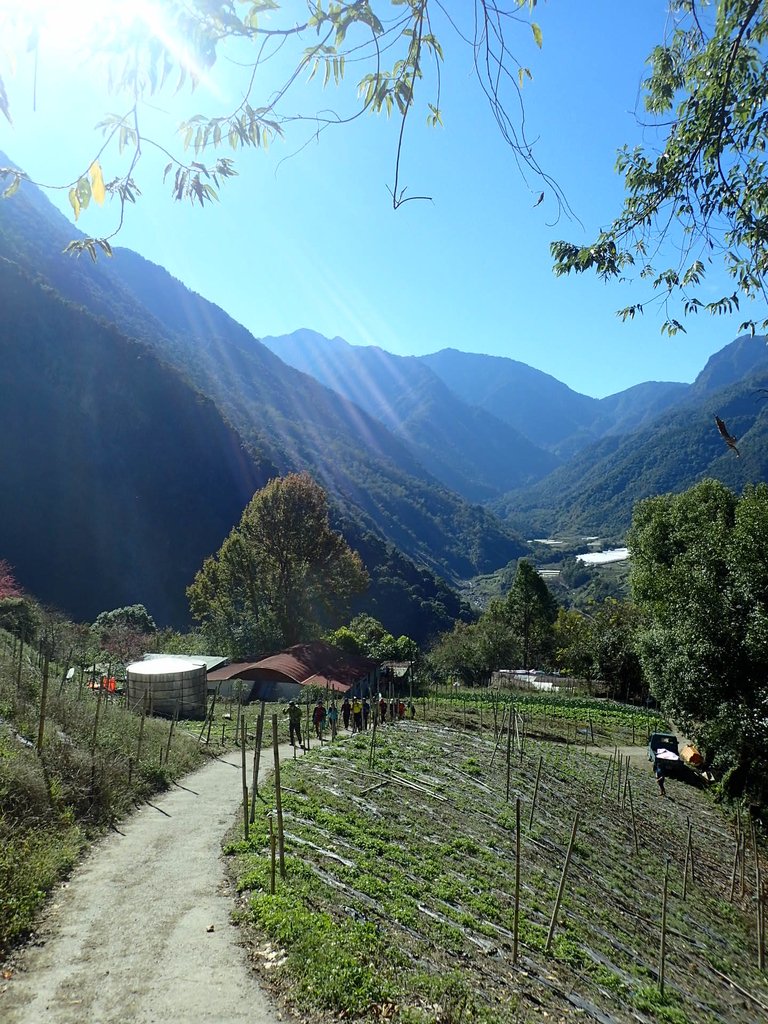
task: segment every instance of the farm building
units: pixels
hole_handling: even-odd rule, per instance
[[[223,697],[237,697],[240,693],[244,702],[258,700],[300,699],[305,687],[318,687],[338,695],[350,692],[366,693],[377,688],[379,667],[377,661],[350,654],[323,641],[315,641],[298,645],[258,661],[233,663],[208,672],[208,691],[218,689]]]

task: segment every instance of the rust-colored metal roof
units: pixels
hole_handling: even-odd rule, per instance
[[[266,679],[273,680],[277,677],[303,685],[312,685],[342,693],[347,691],[375,670],[379,663],[374,660],[350,654],[323,641],[315,641],[295,646],[256,662],[236,662],[208,673],[207,678],[210,683],[238,679]]]
[[[257,677],[251,671],[256,669],[258,663],[254,662],[233,662],[233,663],[217,668],[207,673],[207,680],[215,682],[226,681],[237,679],[253,679]]]
[[[257,671],[256,678],[273,678],[278,675],[303,685],[315,685],[332,689],[343,693],[377,669],[378,661],[350,654],[323,641],[314,641],[309,643],[297,645],[279,653],[261,660],[253,666]]]

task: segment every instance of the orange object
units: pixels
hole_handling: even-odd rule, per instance
[[[687,745],[682,748],[680,756],[685,763],[698,767],[702,767],[704,760],[700,752],[693,745]]]

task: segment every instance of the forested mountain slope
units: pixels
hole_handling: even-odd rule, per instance
[[[0,331],[0,474],[5,498],[0,504],[0,554],[11,561],[23,586],[44,601],[66,610],[76,618],[92,620],[102,610],[138,602],[147,603],[159,622],[180,625],[188,620],[185,591],[205,554],[213,552],[239,518],[245,502],[275,471],[270,464],[257,462],[207,398],[191,388],[142,344],[128,339],[114,327],[63,301],[53,290],[0,257],[0,293],[3,297]]]
[[[625,433],[637,428],[654,416],[684,399],[688,385],[668,382],[646,382],[604,399],[596,399],[574,391],[552,376],[513,359],[446,349],[420,358],[458,395],[466,401],[477,405],[513,426],[537,445],[547,448],[564,459],[610,433]]]
[[[312,379],[287,366],[221,310],[190,291],[163,270],[127,250],[117,250],[114,260],[100,259],[97,264],[60,255],[63,247],[77,233],[38,191],[25,183],[14,198],[0,205],[0,253],[46,279],[62,295],[118,326],[125,335],[141,339],[196,387],[210,397],[243,438],[254,457],[281,472],[306,468],[332,495],[345,514],[447,579],[462,579],[501,565],[525,552],[524,543],[490,513],[470,505],[438,483],[382,424]]]
[[[261,338],[262,342],[289,365],[303,371],[365,409],[405,443],[422,464],[443,483],[469,500],[483,500],[540,478],[556,467],[560,460],[496,416],[459,398],[420,358],[396,356],[374,346],[353,346],[340,338],[328,339],[313,331],[303,329],[286,336]]]
[[[567,464],[533,487],[509,494],[495,505],[497,512],[534,531],[624,532],[630,523],[634,502],[654,494],[682,491],[704,477],[713,477],[740,491],[748,483],[768,480],[768,395],[760,389],[768,389],[768,351],[763,338],[738,339],[712,359],[692,387],[684,404],[656,418],[651,425],[628,435],[607,437],[580,452]],[[728,369],[735,361],[737,365],[763,369],[727,386],[716,388],[717,382],[733,376]],[[715,425],[715,414],[724,420],[730,433],[738,438],[739,457],[727,448]]]

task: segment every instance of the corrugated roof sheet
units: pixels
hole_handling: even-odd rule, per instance
[[[377,669],[378,661],[353,655],[322,641],[304,643],[255,662],[237,662],[208,673],[208,680],[215,682],[240,678],[247,679],[271,679],[280,678],[303,685],[313,685],[339,692],[345,692]]]

